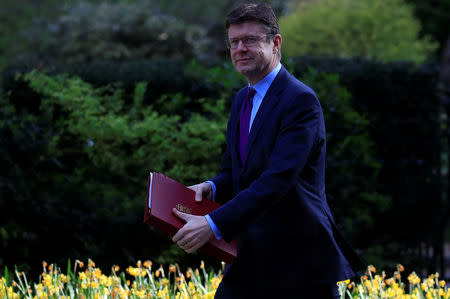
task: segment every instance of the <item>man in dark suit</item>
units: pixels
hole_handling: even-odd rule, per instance
[[[282,39],[274,13],[268,4],[245,4],[238,7],[229,14],[226,21],[231,59],[236,70],[247,78],[249,85],[239,91],[235,96],[227,129],[226,141],[227,147],[222,161],[220,173],[209,181],[189,187],[196,192],[196,201],[206,196],[224,204],[206,217],[189,215],[173,210],[186,224],[172,239],[186,252],[193,252],[214,236],[229,241],[238,238],[238,257],[227,269],[216,294],[216,298],[338,298],[337,282],[355,276],[354,270],[363,268],[364,264],[338,232],[326,200],[324,179],[325,163],[325,126],[321,106],[313,90],[295,78],[280,64]]]

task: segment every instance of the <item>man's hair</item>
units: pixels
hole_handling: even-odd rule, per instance
[[[268,34],[273,36],[280,33],[279,28],[278,21],[270,5],[266,3],[246,3],[240,5],[233,10],[228,15],[226,19],[226,28],[228,29],[230,25],[237,24],[241,24],[248,21],[254,21],[259,23],[263,25],[267,31],[267,35]]]

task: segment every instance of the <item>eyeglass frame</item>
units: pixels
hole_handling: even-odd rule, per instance
[[[243,45],[247,48],[250,48],[255,46],[260,42],[266,38],[267,39],[274,36],[273,34],[268,33],[263,36],[251,36],[253,35],[242,37],[244,38],[236,38],[232,41],[237,41],[237,43],[235,47],[231,47],[233,46],[231,44],[232,40],[228,39],[225,40],[226,44],[228,49],[233,50],[237,49],[239,46],[239,44],[242,40]],[[248,39],[253,39],[251,38],[255,38],[255,42],[253,45],[253,43],[249,45],[245,43],[248,43]],[[245,41],[247,38],[247,42]]]

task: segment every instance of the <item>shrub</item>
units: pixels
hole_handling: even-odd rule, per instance
[[[438,46],[429,37],[419,38],[420,24],[414,17],[412,7],[401,0],[385,0],[381,1],[363,0],[319,0],[317,1],[303,1],[293,8],[292,13],[280,18],[280,26],[284,39],[284,52],[291,57],[301,55],[344,57],[348,58],[357,56],[369,59],[384,61],[408,60],[417,63],[423,63]]]
[[[163,103],[167,104],[167,114],[155,110],[153,106],[143,105],[143,96],[147,88],[145,83],[137,84],[132,103],[126,104],[123,99],[123,91],[115,88],[95,88],[76,77],[61,75],[53,77],[34,71],[23,77],[42,98],[37,110],[30,113],[25,109],[17,110],[8,100],[1,103],[2,122],[1,133],[1,150],[3,162],[0,191],[2,197],[0,230],[7,233],[1,244],[3,263],[7,262],[20,251],[21,263],[29,262],[41,253],[59,260],[61,253],[77,256],[88,254],[97,257],[102,263],[114,256],[127,260],[133,255],[160,256],[161,260],[181,256],[180,250],[174,251],[171,242],[153,230],[149,231],[142,223],[143,204],[145,196],[145,178],[150,170],[160,171],[187,184],[195,182],[216,172],[223,143],[226,118],[224,99],[198,99],[202,114],[193,112],[183,118],[174,114],[185,102],[186,97],[181,95],[163,95]],[[61,234],[67,235],[67,243],[43,247],[41,242],[49,241]],[[118,237],[123,235],[126,246],[114,249],[110,248]],[[147,241],[143,247],[141,240],[144,235]],[[206,118],[213,118],[215,122],[209,122]],[[34,221],[39,221],[38,227]]]
[[[448,209],[448,204],[441,193],[443,189],[441,171],[444,171],[440,155],[442,147],[440,134],[442,134],[440,115],[441,103],[436,91],[439,71],[435,64],[426,64],[419,66],[404,62],[379,63],[361,59],[347,59],[298,57],[295,61],[295,72],[300,78],[309,72],[310,67],[329,73],[339,74],[339,83],[351,93],[351,106],[369,121],[367,132],[372,143],[371,147],[373,157],[380,165],[376,181],[369,189],[374,188],[377,193],[388,195],[392,198],[390,208],[386,210],[380,207],[371,211],[372,217],[378,220],[374,226],[366,227],[366,241],[372,242],[371,253],[365,252],[372,256],[383,256],[386,261],[394,259],[410,267],[423,263],[423,267],[435,268],[431,262],[412,260],[413,256],[407,252],[425,242],[438,250],[442,244],[436,241],[442,238],[442,228],[447,218],[445,213]],[[360,181],[370,177],[370,173],[359,172],[361,167],[354,165],[350,174],[361,173],[353,179],[362,187],[365,183]],[[339,126],[327,125],[327,131],[339,129]],[[334,184],[336,177],[329,177],[327,184]],[[344,193],[351,189],[353,184],[347,184]],[[369,261],[381,265],[379,259]],[[328,152],[332,155],[333,148],[328,146]],[[355,125],[351,130],[356,130],[359,125]],[[411,219],[420,219],[420,221],[411,221]]]
[[[33,53],[43,58],[49,58],[67,62],[82,63],[90,61],[109,59],[120,60],[131,59],[148,59],[156,57],[191,58],[204,59],[208,57],[206,32],[201,27],[187,24],[174,17],[160,13],[158,7],[147,1],[136,1],[132,3],[104,2],[92,2],[82,1],[69,6],[66,12],[62,15],[52,20],[36,19],[34,25],[26,33]],[[47,38],[35,38],[43,35]]]
[[[0,152],[3,158],[0,191],[0,233],[8,236],[1,241],[3,262],[14,260],[28,265],[34,257],[49,256],[58,261],[70,252],[77,257],[89,255],[105,265],[113,259],[127,261],[135,257],[158,257],[158,262],[197,258],[185,255],[163,235],[141,225],[147,172],[151,170],[163,172],[187,185],[206,179],[216,172],[225,141],[224,134],[230,103],[235,90],[245,84],[243,77],[235,73],[230,64],[208,68],[193,62],[179,69],[183,77],[195,82],[196,88],[184,90],[184,85],[162,85],[161,89],[151,81],[134,84],[139,78],[134,71],[144,75],[150,64],[141,64],[142,74],[137,63],[130,71],[125,89],[88,83],[73,75],[50,75],[36,71],[10,82],[10,97],[1,102]],[[316,90],[323,108],[327,127],[327,196],[338,223],[357,248],[371,248],[371,252],[364,251],[364,256],[384,267],[389,260],[407,259],[408,255],[398,256],[404,246],[413,246],[437,229],[443,205],[439,202],[429,205],[429,194],[437,194],[435,187],[436,150],[426,142],[417,147],[417,135],[428,141],[433,132],[438,132],[433,116],[437,107],[432,92],[434,73],[405,64],[384,65],[353,60],[316,60],[303,58],[294,65],[297,76]],[[41,249],[42,242],[49,243],[60,233],[68,238],[65,247],[60,244]],[[420,116],[418,124],[414,122],[414,133],[410,134],[401,117],[408,118]],[[158,76],[170,79],[169,63],[160,65]],[[411,213],[426,222],[411,223],[407,218]],[[106,78],[116,78],[108,73],[116,63],[102,69]],[[403,182],[412,178],[416,179],[413,190]],[[125,245],[119,248],[112,245],[120,238]],[[17,96],[29,87],[29,96]],[[36,226],[32,219],[40,218],[42,225]],[[418,183],[423,176],[427,176],[430,182]],[[102,78],[92,70],[92,78]],[[417,168],[417,157],[424,162]],[[307,68],[307,64],[314,65],[317,70]],[[411,209],[412,199],[418,209]],[[394,224],[398,231],[389,228]]]
[[[301,75],[302,80],[314,89],[318,96],[323,108],[327,133],[326,187],[327,191],[327,198],[333,212],[337,217],[337,223],[350,238],[360,246],[366,248],[376,244],[376,237],[367,238],[365,234],[377,226],[376,214],[385,212],[390,209],[391,201],[390,197],[383,194],[377,187],[378,175],[382,165],[374,157],[375,152],[374,143],[368,134],[370,122],[368,118],[358,112],[352,107],[351,96],[347,89],[340,85],[339,75],[322,72],[310,68]]]
[[[184,68],[185,63],[177,59],[157,58],[150,60],[137,60],[119,61],[103,60],[82,64],[54,63],[42,63],[32,58],[26,61],[11,64],[2,72],[1,77],[4,90],[9,93],[9,97],[16,107],[24,108],[29,111],[36,111],[41,101],[42,95],[35,92],[22,80],[16,78],[16,73],[27,73],[35,69],[45,69],[48,75],[54,75],[67,73],[78,77],[84,81],[90,83],[93,87],[100,88],[108,85],[118,87],[123,90],[122,98],[127,105],[133,102],[133,96],[136,83],[142,81],[148,84],[143,100],[144,105],[154,104],[157,99],[168,94],[174,95],[180,92],[189,99],[194,99],[207,97],[212,98],[220,97],[221,85],[217,83],[207,83],[211,80],[207,79],[211,74],[208,70],[201,72],[194,67]],[[178,111],[172,110],[171,114],[182,113],[189,111],[200,111],[202,107],[195,101],[189,100],[186,107]],[[230,81],[236,76],[230,76]],[[157,111],[160,106],[156,106]]]

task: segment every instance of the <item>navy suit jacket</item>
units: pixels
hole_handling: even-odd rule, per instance
[[[209,215],[227,241],[238,238],[238,257],[227,269],[220,288],[227,288],[229,294],[243,294],[244,290],[252,285],[265,285],[264,294],[278,294],[282,290],[294,292],[305,283],[334,284],[338,281],[353,277],[354,271],[366,266],[338,231],[326,200],[324,179],[326,144],[324,119],[320,104],[313,90],[298,80],[282,67],[266,94],[257,113],[250,131],[246,154],[246,164],[241,164],[238,147],[239,115],[247,87],[240,90],[236,95],[232,105],[226,138],[227,148],[222,160],[220,173],[212,179],[216,187],[216,200],[224,205]]]

